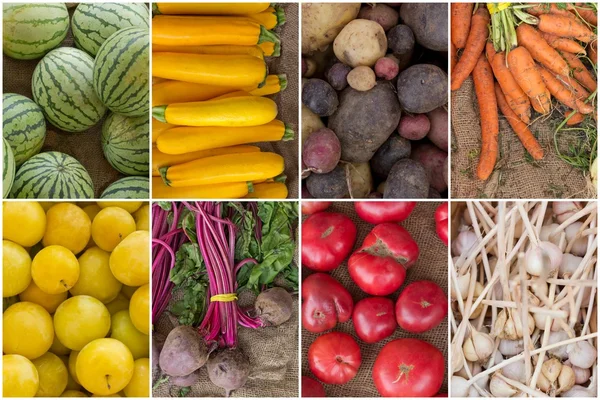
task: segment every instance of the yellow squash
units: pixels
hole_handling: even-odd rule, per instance
[[[157,146],[160,151],[166,154],[181,154],[193,151],[205,150],[250,143],[275,141],[282,140],[291,140],[295,137],[292,129],[279,120],[274,120],[266,124],[258,126],[229,128],[231,127],[192,127],[186,126],[176,127],[165,132],[160,136],[157,142]]]
[[[245,145],[226,147],[197,151],[193,151],[181,154],[167,154],[162,152],[154,146],[152,154],[152,176],[160,176],[159,169],[166,166],[170,166],[184,163],[198,159],[213,156],[227,154],[238,154],[250,152],[260,152],[260,148],[256,146]]]
[[[152,143],[156,143],[158,137],[165,131],[170,128],[176,127],[173,125],[165,123],[164,123],[153,118],[152,121]]]
[[[191,46],[180,46],[164,45],[152,44],[152,52],[167,52],[182,53],[203,54],[226,55],[250,55],[262,59],[265,57],[262,49],[258,45],[252,46],[226,45]]]
[[[263,87],[267,74],[267,67],[265,62],[259,58],[247,55],[222,55],[188,54],[162,52],[153,54],[152,72],[154,76],[169,79],[202,84],[240,88],[252,86]]]
[[[282,8],[278,6],[271,6],[264,11],[260,13],[253,14],[247,15],[247,17],[258,22],[263,26],[268,29],[272,29],[276,27],[284,24],[286,20],[285,18],[285,14]]]
[[[245,197],[255,199],[283,199],[287,198],[288,194],[288,190],[285,183],[277,182],[267,182],[253,185],[253,191],[248,193]]]
[[[275,44],[276,43],[268,42],[263,42],[258,45],[262,50],[264,54],[264,56],[268,56],[279,57],[280,55],[280,46]]]
[[[234,182],[245,182],[271,178],[280,174],[284,169],[284,161],[282,156],[271,152],[264,153],[229,154],[204,158],[173,166],[160,168],[161,177],[168,186],[179,187],[205,185]]]
[[[153,3],[152,5],[154,14],[189,15],[241,15],[261,13],[270,7],[270,3]]]
[[[242,89],[247,91],[251,94],[255,96],[264,96],[274,94],[284,90],[287,86],[287,76],[284,74],[280,74],[278,75],[268,75],[265,84],[260,88],[256,88],[251,90],[248,88]]]
[[[245,96],[198,102],[178,103],[153,107],[153,115],[157,120],[175,125],[196,126],[200,127],[213,126],[234,127],[263,125],[275,119],[278,111],[276,103],[267,97]]]
[[[164,199],[205,199],[222,198],[226,199],[233,198],[241,198],[247,195],[249,191],[253,186],[251,183],[241,182],[226,183],[210,185],[206,185],[182,187],[171,187],[164,184],[162,178],[155,176],[152,180],[152,188],[153,198]]]

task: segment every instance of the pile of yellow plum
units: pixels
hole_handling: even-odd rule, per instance
[[[149,363],[149,239],[149,205],[140,202],[54,203],[20,202],[3,202],[3,397],[104,397],[109,396],[148,397],[151,370]]]

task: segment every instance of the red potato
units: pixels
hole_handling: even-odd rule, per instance
[[[376,296],[386,296],[396,291],[403,284],[406,274],[406,270],[416,263],[419,253],[419,247],[409,233],[400,225],[393,223],[384,223],[376,226],[366,237],[362,245],[350,258],[348,262],[348,272],[355,283],[366,293]]]
[[[302,264],[311,269],[317,271],[330,271],[338,267],[351,251],[354,245],[356,238],[356,227],[350,218],[345,215],[337,213],[324,212],[312,215],[303,222],[302,229]]]
[[[382,349],[376,359],[372,371],[373,381],[379,393],[385,397],[409,397],[418,398],[434,396],[439,390],[443,382],[446,364],[442,353],[431,344],[417,339],[397,339],[386,344]]]
[[[410,158],[420,163],[425,169],[429,178],[430,186],[441,193],[447,189],[447,184],[444,175],[444,171],[447,167],[447,153],[441,150],[437,147],[428,143],[420,143],[412,147]]]
[[[306,278],[302,283],[302,323],[304,328],[309,331],[315,333],[320,333],[334,328],[338,322],[341,323],[348,321],[351,317],[354,304],[350,293],[336,280],[329,275],[322,273],[315,273]]]
[[[436,223],[436,232],[439,238],[444,242],[447,247],[448,245],[448,232],[449,228],[448,224],[449,214],[448,207],[448,203],[443,203],[438,206],[435,212],[435,216],[434,216]]]
[[[394,304],[392,300],[384,297],[369,297],[360,301],[355,305],[353,313],[352,320],[356,334],[363,342],[370,343],[376,343],[392,335],[397,326],[394,308]]]
[[[355,377],[361,364],[362,360],[359,346],[351,336],[345,333],[339,332],[332,332],[319,336],[310,346],[308,352],[308,362],[311,372],[319,379],[323,382],[329,384],[345,384]]]
[[[321,201],[315,201],[313,202],[302,202],[301,210],[302,214],[306,215],[310,215],[318,212],[326,210],[332,203],[333,202]]]
[[[427,136],[430,130],[430,122],[426,114],[413,114],[415,115],[404,114],[401,118],[397,129],[400,136],[405,138],[409,140],[420,140]]]
[[[366,19],[374,21],[381,25],[385,31],[387,31],[398,24],[399,15],[397,10],[395,10],[389,6],[384,4],[375,4],[371,5],[366,5],[362,7],[357,17],[361,19]]]
[[[410,284],[403,290],[397,300],[395,309],[397,322],[400,327],[406,331],[413,333],[419,333],[427,331],[439,325],[447,315],[448,309],[448,303],[447,296],[441,288],[435,283],[431,281],[418,281]]]
[[[320,174],[331,172],[336,167],[339,162],[341,154],[341,147],[340,142],[335,133],[331,130],[327,128],[322,128],[313,132],[306,140],[303,146],[302,161],[309,171]]]
[[[367,202],[363,201],[354,203],[355,210],[360,218],[372,224],[380,224],[386,222],[401,222],[408,218],[411,213],[416,206],[416,202],[406,201]]]
[[[435,109],[427,114],[430,122],[430,129],[427,138],[440,149],[448,153],[448,114],[447,110],[442,107]]]
[[[392,80],[398,75],[399,71],[399,64],[392,59],[388,57],[381,57],[376,63],[374,67],[375,73],[377,77],[387,80]]]
[[[319,398],[326,397],[326,394],[322,384],[314,379],[306,376],[302,376],[301,397],[317,397]]]

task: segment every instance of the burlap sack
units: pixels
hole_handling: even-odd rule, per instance
[[[99,198],[101,193],[111,183],[125,176],[114,170],[104,157],[101,145],[101,130],[105,117],[97,125],[81,133],[73,133],[65,132],[53,126],[47,121],[47,136],[41,152],[58,151],[73,156],[86,168],[94,184],[95,198]],[[16,60],[3,55],[3,93],[17,93],[25,96],[33,100],[31,88],[31,81],[33,72],[39,60]],[[74,47],[72,34],[70,28],[67,37],[60,46],[64,47]],[[68,3],[71,18],[77,3]]]
[[[535,162],[526,152],[518,138],[504,117],[500,116],[499,135],[499,155],[495,170],[487,181],[480,181],[476,176],[476,170],[479,157],[481,132],[479,112],[472,79],[468,78],[460,89],[452,93],[452,154],[451,158],[452,166],[451,188],[453,198],[541,198],[596,198],[596,192],[581,171],[568,165],[556,155],[553,136],[555,128],[563,118],[558,110],[554,110],[550,117],[539,118],[529,128],[537,137],[544,151],[544,160]],[[561,135],[558,145],[562,152],[566,152],[569,145],[577,138]]]
[[[435,229],[434,212],[440,202],[420,202],[406,221],[402,224],[411,234],[420,247],[420,255],[416,264],[407,273],[406,280],[401,289],[389,297],[395,301],[402,289],[412,282],[423,280],[430,280],[436,282],[446,293],[448,279],[447,256],[448,252],[447,248],[437,236]],[[335,331],[345,332],[353,336],[361,348],[362,364],[355,378],[345,385],[324,385],[325,390],[328,397],[380,397],[374,385],[371,373],[374,362],[382,347],[393,339],[404,338],[416,338],[429,342],[440,350],[447,361],[448,345],[447,346],[448,331],[447,318],[439,326],[427,332],[420,334],[412,334],[404,331],[398,327],[393,335],[381,342],[374,344],[366,344],[360,341],[355,333],[352,321],[337,325]],[[327,210],[342,213],[349,216],[357,226],[357,238],[354,250],[358,248],[373,226],[360,219],[356,214],[352,202],[336,202]],[[348,289],[353,298],[355,303],[362,299],[370,296],[361,291],[349,276],[346,262],[331,272],[332,276]],[[307,359],[308,348],[319,335],[307,331],[302,328],[302,375],[314,377],[310,371]],[[447,373],[439,393],[447,393]],[[303,278],[307,277],[312,271],[303,267]]]

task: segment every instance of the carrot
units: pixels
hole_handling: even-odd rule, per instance
[[[561,53],[565,59],[572,71],[572,76],[580,82],[584,87],[593,92],[597,89],[597,83],[595,78],[588,70],[585,66],[577,56],[566,52]]]
[[[531,56],[525,47],[519,46],[509,52],[508,59],[509,69],[518,84],[529,98],[534,109],[543,114],[547,114],[550,110],[551,105],[549,92],[545,86],[533,60]]]
[[[491,65],[495,76],[503,92],[507,99],[507,101],[513,111],[524,123],[529,124],[531,115],[530,100],[521,88],[506,65],[505,64],[505,56],[504,52],[496,54],[491,61]]]
[[[473,79],[480,112],[482,139],[482,146],[477,171],[477,175],[479,179],[484,180],[488,179],[492,172],[496,162],[498,151],[498,134],[499,130],[498,119],[498,112],[496,99],[493,93],[494,81],[493,70],[483,54],[481,54],[473,71]]]
[[[568,119],[566,125],[571,126],[576,125],[582,122],[585,117],[581,114],[582,113],[577,112],[574,114],[569,118],[569,117],[573,111],[573,110],[568,109],[570,110],[565,111],[564,114]]]
[[[597,26],[597,16],[596,11],[590,8],[576,7],[571,6],[571,8],[572,12],[579,16],[584,20],[591,25],[596,26]]]
[[[470,29],[473,7],[474,3],[451,3],[451,41],[457,49],[463,49],[466,44]]]
[[[451,90],[456,90],[460,88],[462,84],[471,73],[478,61],[479,57],[482,53],[488,37],[488,24],[490,20],[489,12],[483,7],[478,9],[476,13],[472,16],[471,23],[471,27],[464,50],[460,59],[452,73],[451,78]]]
[[[587,47],[588,51],[588,57],[594,65],[597,65],[598,56],[597,53],[597,41],[596,39],[589,43]]]
[[[451,40],[450,45],[450,51],[451,71],[454,70],[455,67],[458,61],[458,55],[457,50],[453,42]]]
[[[552,14],[544,14],[539,17],[538,29],[541,31],[553,34],[562,37],[570,37],[587,43],[593,40],[596,36],[590,29],[576,19],[562,15]]]
[[[491,63],[494,56],[495,56],[496,52],[496,51],[492,42],[490,41],[489,40],[486,44],[485,51],[487,60]]]
[[[557,75],[556,78],[569,90],[574,94],[577,99],[584,100],[588,98],[590,94],[584,87],[571,77],[562,75]]]
[[[571,53],[578,54],[586,54],[585,48],[575,41],[571,39],[560,37],[549,33],[541,32],[541,34],[544,39],[549,45],[555,49]]]
[[[569,67],[566,62],[554,48],[553,48],[544,40],[539,31],[527,24],[523,23],[516,30],[518,43],[527,49],[534,60],[538,61],[552,71],[562,75],[567,75],[569,72]]]
[[[543,67],[538,67],[538,69],[546,86],[552,95],[563,104],[570,108],[574,109],[583,114],[590,114],[595,109],[590,105],[582,102],[581,100],[577,99],[573,92],[569,91],[553,74]]]
[[[559,7],[555,4],[542,3],[538,3],[533,7],[526,9],[525,11],[531,14],[536,16],[540,16],[544,14],[552,14],[559,15],[572,18],[574,16],[567,10]]]
[[[496,99],[501,112],[505,117],[525,148],[535,160],[539,160],[543,158],[543,150],[538,142],[525,123],[518,118],[511,109],[500,87],[496,82],[495,89]]]

